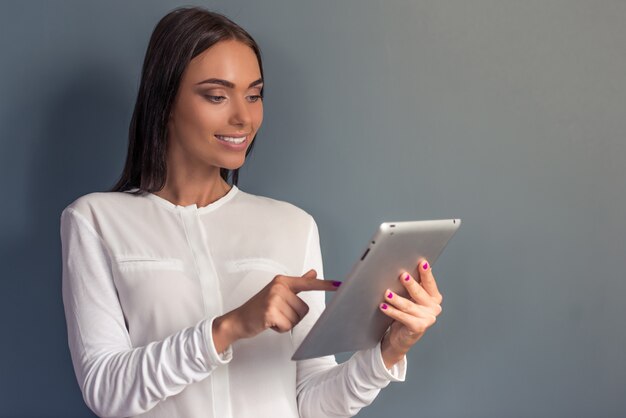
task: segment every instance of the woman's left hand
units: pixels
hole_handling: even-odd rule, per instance
[[[381,312],[394,319],[389,330],[382,339],[381,346],[382,355],[385,365],[388,369],[398,362],[422,336],[428,328],[434,324],[438,315],[443,311],[441,305],[443,298],[437,287],[431,268],[426,260],[421,260],[418,264],[419,280],[414,279],[408,272],[400,275],[399,279],[407,290],[410,298],[404,298],[389,290],[384,293],[385,302],[378,305]]]

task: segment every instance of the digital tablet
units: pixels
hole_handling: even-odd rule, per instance
[[[406,298],[408,294],[398,278],[405,270],[417,279],[419,275],[416,268],[420,258],[424,258],[433,266],[451,238],[462,223],[460,219],[436,220],[400,222],[386,222],[382,223],[353,267],[350,273],[293,355],[291,360],[299,360],[350,351],[355,351],[374,347],[380,341],[393,319],[380,312],[378,305],[384,301],[384,293],[387,288]]]

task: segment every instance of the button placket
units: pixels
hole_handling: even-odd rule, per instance
[[[207,243],[204,228],[195,205],[190,206],[181,208],[181,216],[185,225],[188,240],[195,261],[204,304],[205,317],[218,316],[224,314],[221,291],[219,281]],[[210,376],[211,381],[214,412],[216,417],[232,418],[228,365],[222,365],[213,370]]]
[[[185,223],[186,232],[196,265],[198,274],[198,279],[201,287],[204,303],[204,307],[205,315],[209,317],[223,314],[223,307],[219,282],[212,264],[208,248],[204,240],[204,236],[201,231],[203,227],[198,216],[195,205],[181,209],[181,214]]]

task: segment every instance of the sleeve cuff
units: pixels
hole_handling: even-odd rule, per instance
[[[391,369],[387,369],[385,365],[382,357],[381,342],[378,342],[375,348],[371,350],[372,354],[372,363],[374,367],[374,374],[378,377],[389,381],[400,382],[405,382],[407,365],[407,359],[406,355],[398,362],[393,365]]]
[[[209,367],[213,368],[219,365],[224,365],[228,363],[232,360],[232,345],[229,345],[223,353],[218,353],[215,347],[212,334],[212,325],[215,317],[204,319],[203,327],[204,341],[203,350],[205,358]]]

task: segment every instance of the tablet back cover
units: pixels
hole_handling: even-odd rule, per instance
[[[378,343],[393,320],[379,311],[378,306],[383,300],[384,290],[389,289],[402,296],[407,297],[407,293],[398,278],[404,271],[408,271],[413,277],[418,278],[417,266],[418,260],[423,257],[433,265],[461,224],[461,219],[397,222],[386,222],[382,223],[348,276],[294,354],[291,360],[297,360],[317,357],[349,351],[355,351],[373,347]]]

